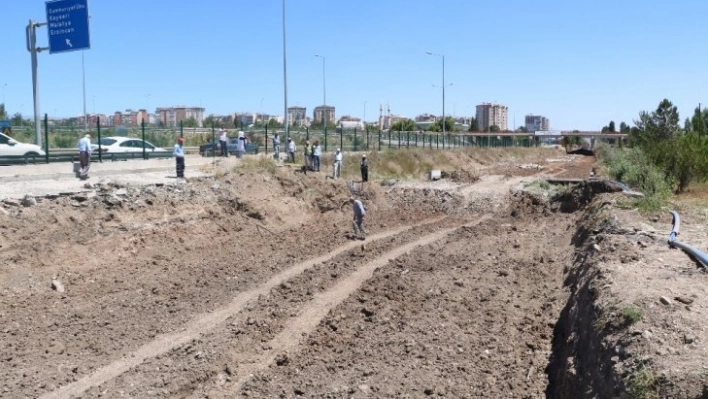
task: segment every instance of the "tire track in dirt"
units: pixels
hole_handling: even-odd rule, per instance
[[[120,359],[100,368],[77,381],[40,396],[43,399],[61,399],[74,396],[79,396],[90,388],[104,383],[141,364],[147,359],[161,355],[176,347],[183,345],[215,327],[243,309],[247,303],[267,293],[275,287],[317,264],[325,262],[347,251],[354,249],[363,243],[359,241],[352,241],[341,246],[328,253],[294,265],[274,276],[265,283],[254,289],[240,294],[233,299],[230,304],[206,314],[197,316],[179,332],[160,336]],[[366,242],[375,241],[391,237],[418,226],[438,222],[446,217],[445,216],[421,221],[412,225],[405,226],[370,236]],[[452,228],[436,234],[441,236],[455,230]]]
[[[233,383],[209,393],[208,397],[231,397],[258,371],[264,369],[274,362],[278,354],[295,350],[300,343],[302,337],[312,332],[328,313],[360,288],[364,282],[372,277],[376,269],[385,266],[388,262],[401,256],[421,246],[429,245],[443,238],[460,228],[473,226],[493,217],[488,214],[476,219],[475,221],[444,229],[424,236],[415,241],[396,247],[357,269],[345,279],[326,291],[315,295],[299,317],[293,321],[289,327],[282,331],[266,345],[267,349],[254,360],[251,353],[232,359],[234,364],[239,364],[233,374],[240,377]]]

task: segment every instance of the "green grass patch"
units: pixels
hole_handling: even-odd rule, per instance
[[[635,323],[641,320],[643,316],[642,310],[635,306],[631,305],[625,307],[622,311],[622,315],[624,318],[626,323],[630,324],[630,325]]]
[[[278,167],[275,160],[270,157],[264,156],[258,156],[254,157],[244,157],[238,165],[234,167],[234,171],[245,170],[263,170],[271,174],[276,174],[278,170]]]
[[[643,365],[628,380],[624,397],[627,399],[658,399],[659,397],[656,388],[657,381],[651,369]]]

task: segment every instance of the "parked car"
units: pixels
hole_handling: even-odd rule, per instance
[[[211,143],[205,144],[199,147],[199,153],[203,156],[212,156],[216,147],[216,154],[220,156],[220,145],[219,140],[215,140],[215,141]],[[235,155],[236,153],[238,137],[228,138],[227,147],[228,154]],[[259,150],[259,145],[248,142],[246,146],[246,153],[257,154]]]
[[[34,144],[28,144],[19,142],[11,137],[7,135],[0,133],[0,156],[23,156],[27,157],[38,156],[45,156],[45,152],[38,146]]]
[[[100,139],[101,148],[101,152],[106,153],[118,153],[139,152],[143,152],[143,140],[135,138],[125,137],[105,137]],[[144,143],[145,151],[151,152],[168,151],[167,149],[157,147],[146,141]],[[91,144],[92,151],[98,150],[99,146],[98,144]]]

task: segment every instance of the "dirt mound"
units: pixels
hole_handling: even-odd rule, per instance
[[[451,172],[441,171],[441,178],[445,179],[449,179],[454,182],[459,183],[464,183],[471,184],[476,182],[480,180],[479,173],[475,170],[467,170],[464,169],[460,170],[455,170]]]

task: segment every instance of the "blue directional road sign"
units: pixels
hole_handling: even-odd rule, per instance
[[[55,0],[46,2],[46,9],[49,40],[49,49],[50,53],[59,53],[80,50],[90,49],[89,26],[88,0]]]

